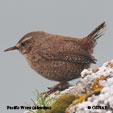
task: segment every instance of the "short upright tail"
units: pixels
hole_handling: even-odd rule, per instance
[[[106,25],[106,23],[104,22],[101,24],[92,31],[88,36],[84,38],[85,40],[83,41],[85,41],[87,45],[86,44],[87,48],[87,49],[89,53],[93,53],[93,48],[94,48],[96,44],[96,40],[102,36],[104,34],[103,31]]]

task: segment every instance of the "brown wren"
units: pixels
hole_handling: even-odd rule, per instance
[[[15,50],[19,50],[20,52],[25,58],[29,64],[32,69],[42,76],[50,80],[62,82],[60,84],[77,78],[80,77],[80,74],[82,70],[89,67],[91,63],[96,63],[96,60],[93,55],[92,57],[93,50],[96,44],[96,40],[103,35],[103,29],[106,25],[104,21],[102,24],[101,24],[96,28],[87,36],[83,38],[74,38],[66,36],[62,36],[54,34],[50,34],[46,32],[40,31],[31,32],[22,37],[16,45],[16,46],[6,49],[5,51]],[[59,86],[59,84],[54,87],[54,92],[55,90],[55,88]],[[52,88],[51,91],[53,90]]]

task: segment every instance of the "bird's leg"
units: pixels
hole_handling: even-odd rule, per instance
[[[58,87],[62,85],[67,81],[63,81],[61,82],[49,89],[50,90],[46,93],[50,94],[58,90],[60,88]]]
[[[65,89],[71,86],[73,86],[67,82],[64,82],[66,83],[59,85],[60,84],[56,84],[60,86],[59,89],[62,89],[63,87],[67,87],[63,89]],[[48,89],[54,88],[52,87],[48,87]]]
[[[46,92],[41,93],[43,94],[47,94],[45,93],[50,94],[58,90],[59,88],[59,86],[61,86],[65,83],[67,82],[65,81],[64,81],[60,82],[60,83],[56,85],[51,88],[49,87],[48,89],[50,90]]]
[[[73,86],[67,82],[66,82],[60,86],[58,90],[61,91],[62,91],[70,87],[71,86]]]
[[[61,91],[71,86],[67,81],[63,81],[53,87],[51,88],[47,88],[50,90],[46,93],[50,94],[58,90]]]
[[[63,82],[65,81],[61,82],[54,86],[55,87],[63,86],[61,85],[63,84],[67,81]],[[48,89],[52,89],[54,87],[48,87]]]

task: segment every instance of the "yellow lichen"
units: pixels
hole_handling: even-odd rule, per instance
[[[105,76],[103,75],[99,78],[98,78],[93,82],[92,91],[98,90],[98,89],[102,90],[103,89],[102,85],[101,87],[99,81],[102,80],[106,80]]]
[[[99,81],[102,80],[106,80],[105,76],[103,74],[101,77],[96,79],[93,83],[93,85],[91,91],[84,95],[80,97],[75,99],[72,103],[72,105],[77,105],[75,104],[81,103],[86,100],[86,99],[94,94],[98,93],[103,89],[102,85],[101,87]],[[65,113],[70,113],[67,111],[69,111],[71,106],[70,106],[66,109]],[[76,92],[79,94],[80,92],[81,91]]]
[[[67,108],[66,109],[65,113],[68,113],[69,109],[70,111],[71,106],[70,106]]]
[[[76,92],[78,93],[76,94],[80,94],[80,90]]]
[[[86,95],[82,96],[80,98],[76,99],[71,103],[74,105],[82,102],[86,99]]]
[[[72,105],[77,105],[79,103],[83,103],[81,102],[86,101],[86,99],[94,94],[95,94],[101,91],[102,89],[103,88],[99,88],[94,91],[92,91],[83,96],[80,97],[76,99],[72,102],[71,106],[70,106],[66,109],[65,113],[69,113],[69,111]],[[77,107],[76,106],[76,108],[77,108]]]
[[[100,91],[104,88],[100,86],[99,81],[100,80],[105,80],[105,76],[103,74],[101,77],[96,79],[93,83],[92,91],[86,94],[85,95],[78,98],[73,101],[72,104],[74,104],[74,105],[79,103],[83,103],[81,102],[85,101],[86,98],[90,95],[96,91]],[[80,92],[79,90],[78,93]]]

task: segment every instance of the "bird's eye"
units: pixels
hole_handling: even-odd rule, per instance
[[[21,43],[22,46],[25,46],[25,43]]]

